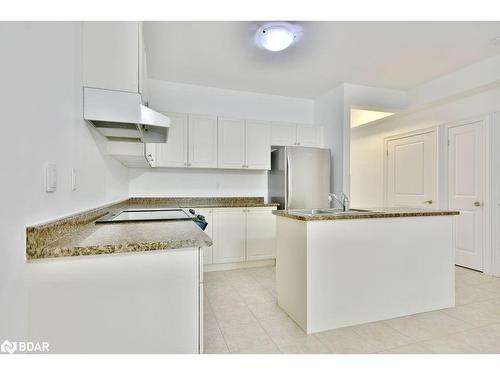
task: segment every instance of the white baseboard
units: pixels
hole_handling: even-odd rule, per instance
[[[256,267],[271,266],[275,265],[275,259],[268,259],[264,260],[249,261],[232,263],[218,264],[204,265],[204,272],[220,271],[238,269],[251,268]]]

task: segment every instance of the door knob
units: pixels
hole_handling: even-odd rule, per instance
[[[483,206],[483,203],[478,201],[475,201],[474,204],[474,206],[478,207]]]
[[[428,200],[421,203],[432,204],[433,202],[433,200]]]

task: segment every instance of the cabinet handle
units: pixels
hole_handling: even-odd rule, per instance
[[[483,203],[478,201],[475,201],[474,204],[474,206],[478,207],[483,206]]]
[[[433,202],[433,200],[428,200],[421,203],[432,204]]]

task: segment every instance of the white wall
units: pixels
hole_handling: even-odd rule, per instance
[[[316,126],[323,126],[323,142],[325,148],[330,148],[332,157],[331,190],[333,192],[342,191],[343,177],[343,164],[344,122],[344,96],[343,85],[340,85],[324,94],[316,98],[314,102],[314,117]]]
[[[353,205],[361,207],[379,206],[383,205],[383,186],[384,138],[390,136],[410,131],[432,127],[477,116],[486,116],[493,112],[500,110],[500,88],[496,88],[466,97],[460,98],[443,104],[430,107],[423,110],[392,118],[383,119],[372,125],[352,129],[351,136],[351,196]]]
[[[275,121],[285,121],[313,124],[313,100],[288,97],[258,93],[240,91],[154,80],[149,79],[150,106],[156,109],[177,112],[205,114],[248,119]]]
[[[284,121],[313,124],[313,100],[223,89],[155,80],[149,80],[150,100],[150,106],[156,110],[186,113],[205,114],[238,118],[277,121]],[[163,168],[152,169],[130,169],[130,183],[129,188],[131,196],[262,196],[267,197],[267,173],[260,171],[242,171],[220,170]]]
[[[397,110],[405,107],[409,101],[405,91],[386,89],[345,83],[314,99],[314,111],[315,125],[324,126],[324,139],[325,147],[331,148],[333,160],[332,191],[343,191],[349,194],[350,186],[349,164],[350,158],[350,119],[352,107],[370,109],[386,109]]]
[[[213,196],[217,197],[228,196],[244,196],[267,197],[267,173],[263,171],[216,170],[204,169],[160,168],[150,170],[141,168],[131,168],[130,173],[129,192],[131,196],[139,197],[198,196]]]
[[[2,184],[0,198],[0,337],[19,341],[26,333],[26,323],[27,299],[24,276],[25,260],[25,227],[29,225],[126,198],[128,194],[128,170],[116,161],[106,156],[102,149],[103,139],[92,130],[82,119],[81,23],[0,23],[0,44],[2,48],[2,57],[0,61],[0,111],[2,119],[2,136],[0,180]],[[45,193],[44,165],[47,161],[57,163],[58,189],[53,193]],[[79,187],[75,192],[71,190],[70,170],[73,166],[77,170]]]

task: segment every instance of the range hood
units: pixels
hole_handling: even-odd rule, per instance
[[[142,106],[140,94],[136,93],[112,90],[84,87],[84,119],[91,123],[98,131],[110,140],[115,141],[137,142],[148,143],[163,143],[167,142],[170,118],[143,105]]]

